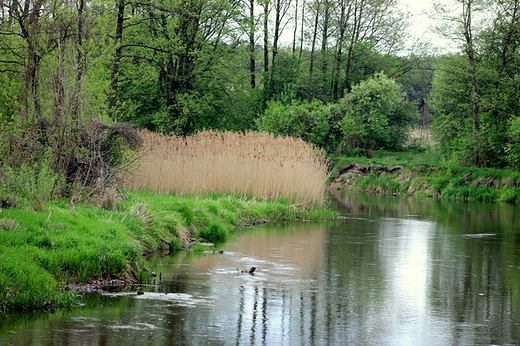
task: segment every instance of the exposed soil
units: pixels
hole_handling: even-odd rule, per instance
[[[358,164],[355,162],[345,164],[334,174],[335,176],[334,181],[330,184],[330,188],[335,189],[343,187],[347,187],[351,185],[353,179],[358,177],[373,173],[401,173],[404,169],[401,165],[391,166],[386,166],[378,164],[364,165]]]

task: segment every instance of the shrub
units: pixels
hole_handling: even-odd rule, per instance
[[[341,128],[351,147],[360,147],[366,149],[385,149],[396,150],[401,148],[406,143],[409,126],[417,119],[417,113],[411,103],[407,102],[399,84],[382,73],[378,73],[373,77],[368,79],[353,87],[351,92],[346,98],[346,111],[341,124]]]
[[[50,200],[54,195],[54,190],[59,180],[59,175],[53,171],[51,164],[52,162],[52,154],[49,149],[44,156],[37,161],[31,164],[24,164],[17,166],[4,165],[0,170],[0,201],[5,201],[14,206],[31,207],[35,210],[43,210],[45,202]]]
[[[286,104],[280,101],[269,101],[266,109],[263,115],[261,115],[257,122],[257,127],[260,131],[264,131],[272,133],[277,136],[290,136],[310,142],[330,152],[336,151],[342,137],[339,127],[338,121],[343,117],[343,110],[340,104],[326,105],[318,101],[308,102],[294,100],[290,103]]]
[[[518,201],[520,201],[520,189],[516,188],[505,188],[501,193],[499,197],[499,201],[509,203],[514,203]]]

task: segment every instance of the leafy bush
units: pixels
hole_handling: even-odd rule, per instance
[[[520,201],[520,190],[517,188],[505,188],[501,193],[499,197],[499,201],[509,203],[513,203],[517,201]]]
[[[211,222],[206,229],[201,229],[199,232],[199,236],[212,242],[222,241],[226,240],[228,236],[228,232],[225,227],[221,224],[217,222]]]
[[[260,116],[257,122],[257,128],[262,131],[266,131],[278,136],[290,136],[303,139],[316,145],[330,152],[335,152],[342,137],[338,122],[342,118],[344,113],[341,104],[326,105],[318,101],[308,102],[294,100],[287,104],[281,101],[269,101],[264,114]]]
[[[49,149],[42,158],[34,163],[30,164],[23,164],[19,166],[15,166],[5,165],[0,168],[0,200],[12,206],[32,207],[35,210],[43,210],[45,202],[50,200],[53,196],[54,189],[60,178],[58,174],[53,171],[52,166],[52,154]]]
[[[399,84],[382,73],[378,73],[373,77],[368,79],[353,87],[352,91],[346,98],[346,113],[340,123],[341,129],[347,139],[347,143],[351,148],[360,147],[366,149],[383,149],[398,150],[403,146],[407,138],[408,128],[417,119],[417,114],[412,104],[407,102]]]
[[[520,168],[520,117],[516,117],[510,121],[508,132],[511,142],[506,145],[507,160],[512,167]]]

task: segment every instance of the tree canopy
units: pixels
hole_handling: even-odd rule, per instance
[[[299,136],[331,152],[351,148],[400,150],[406,141],[407,129],[413,123],[429,126],[430,121],[442,155],[447,159],[455,158],[461,164],[492,166],[518,165],[518,140],[520,45],[520,2],[516,0],[454,0],[451,7],[436,6],[445,37],[450,37],[461,46],[458,52],[433,55],[421,50],[406,53],[401,49],[409,36],[408,15],[395,0],[164,0],[153,1],[115,0],[2,0],[0,16],[0,126],[6,135],[0,140],[0,167],[31,165],[45,157],[53,171],[69,182],[74,180],[74,173],[93,158],[84,144],[89,135],[92,143],[109,133],[124,135],[116,143],[124,143],[125,134],[102,127],[124,123],[162,133],[185,136],[206,129],[245,131],[264,130],[283,135]],[[95,169],[102,170],[106,161],[98,161]],[[0,169],[0,178],[8,169]],[[414,118],[417,109],[421,120]]]

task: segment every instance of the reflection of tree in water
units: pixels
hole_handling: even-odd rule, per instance
[[[437,201],[431,199],[405,198],[386,196],[375,196],[360,194],[342,194],[336,193],[336,202],[348,217],[365,217],[369,220],[377,220],[381,217],[390,218],[396,217],[414,220],[431,220],[435,222],[435,229],[428,247],[428,256],[430,263],[427,270],[429,308],[436,317],[444,320],[443,324],[453,329],[454,339],[463,342],[469,340],[489,340],[493,343],[515,342],[520,339],[520,274],[520,247],[517,241],[520,237],[520,209],[512,205],[484,203]],[[348,220],[349,228],[354,220]],[[347,251],[353,251],[352,246]]]
[[[492,344],[501,343],[510,343],[520,339],[520,333],[518,328],[514,328],[511,319],[516,319],[518,325],[518,316],[515,317],[515,311],[512,291],[513,287],[505,280],[504,269],[508,266],[502,254],[507,246],[499,235],[481,233],[481,235],[469,236],[459,235],[448,237],[434,243],[432,258],[438,258],[440,263],[432,267],[431,283],[429,292],[433,310],[450,316],[456,332],[456,338],[462,341],[471,337],[476,339],[489,338]]]

